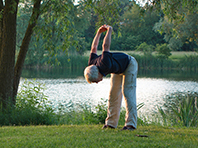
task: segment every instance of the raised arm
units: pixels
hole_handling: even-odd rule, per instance
[[[97,32],[93,40],[91,48],[91,53],[96,53],[97,55],[97,50],[99,42],[100,37],[102,32],[105,32],[107,30],[106,25],[104,25],[100,27]]]
[[[102,47],[103,51],[110,51],[111,40],[112,28],[111,26],[107,25],[105,25],[105,26],[107,30],[107,32],[103,40],[103,44]]]

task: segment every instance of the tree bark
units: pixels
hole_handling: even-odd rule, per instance
[[[4,5],[3,4],[3,0],[1,0],[0,3],[0,56],[1,58],[1,54],[2,50],[1,52],[2,48],[2,43],[3,29],[3,18],[1,13],[3,12]]]
[[[33,11],[32,15],[29,22],[25,35],[21,45],[20,50],[15,67],[14,71],[14,75],[13,92],[13,97],[11,98],[15,99],[17,94],[19,84],[23,66],[28,49],[29,44],[31,39],[31,36],[33,32],[33,30],[36,25],[36,23],[40,14],[40,10],[41,0],[36,0],[34,4]],[[17,102],[14,99],[13,103]]]
[[[15,61],[16,38],[16,17],[17,13],[18,5],[19,0],[7,0],[6,2],[5,0],[5,5],[4,7],[2,12],[1,10],[2,16],[0,17],[4,17],[2,19],[1,30],[2,28],[1,45],[0,49],[1,47],[0,53],[1,51],[0,60],[0,102],[3,108],[6,108],[12,100],[13,88],[14,69]],[[1,1],[1,5],[3,4]]]

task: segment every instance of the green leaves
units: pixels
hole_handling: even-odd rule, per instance
[[[158,56],[158,57],[162,58],[166,58],[166,59],[171,55],[171,51],[169,47],[168,47],[166,43],[164,44],[160,44],[162,45],[157,44],[156,46],[156,50],[158,53],[157,52]]]
[[[53,109],[49,106],[50,102],[47,100],[47,96],[44,95],[44,88],[43,84],[37,83],[39,82],[33,81],[33,82],[25,80],[21,87],[21,88],[18,93],[16,103],[16,108],[20,110],[24,109],[25,108],[29,108],[33,110],[37,109],[41,111],[51,110],[53,113]]]
[[[163,11],[164,15],[163,22],[159,23],[154,27],[158,26],[157,30],[161,33],[165,33],[165,40],[169,43],[169,47],[173,50],[181,50],[181,48],[185,43],[185,46],[188,46],[188,50],[194,50],[193,48],[197,46],[198,44],[198,37],[196,33],[197,27],[197,18],[196,20],[198,13],[198,1],[196,0],[191,1],[187,0],[154,0],[154,4],[159,3],[161,4],[159,5],[155,5],[158,7],[158,11]],[[159,30],[159,27],[160,23],[161,23],[161,26]],[[193,45],[189,45],[189,44],[189,43]]]
[[[137,47],[137,49],[135,50],[139,51],[143,51],[144,55],[149,56],[151,56],[153,51],[154,51],[154,46],[150,45],[149,45],[145,42],[141,44]]]
[[[98,20],[97,25],[98,26],[105,24],[108,24],[113,26],[115,25],[119,25],[120,19],[121,6],[120,8],[121,2],[118,0],[113,0],[115,1],[109,0],[102,0],[100,1],[96,1],[95,3],[94,10],[97,16],[98,16]]]
[[[172,94],[166,98],[165,102],[163,106],[164,109],[160,108],[158,108],[159,111],[163,118],[163,119],[168,121],[172,124],[174,125],[179,123],[180,124],[187,127],[193,126],[197,126],[198,114],[198,107],[197,100],[198,94],[195,92],[190,93],[190,92],[185,93],[179,92]]]

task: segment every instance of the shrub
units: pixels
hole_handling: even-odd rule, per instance
[[[167,45],[166,43],[164,44],[160,44],[162,45],[157,44],[156,47],[157,55],[159,58],[163,58],[167,59],[171,54],[171,50],[170,49]]]
[[[5,110],[1,110],[0,115],[0,125],[38,125],[43,124],[47,125],[55,123],[56,118],[54,112],[53,108],[48,104],[50,103],[47,99],[43,92],[44,88],[42,84],[34,82],[31,82],[26,80],[22,85],[21,89],[18,93],[15,106],[9,106],[9,108]]]
[[[137,47],[136,51],[137,50],[138,51],[143,51],[144,55],[147,56],[151,56],[153,51],[154,51],[154,46],[153,45],[149,45],[145,42],[141,44]]]
[[[158,107],[160,113],[163,119],[164,124],[169,124],[176,125],[180,124],[187,127],[193,126],[197,126],[198,124],[198,105],[197,103],[198,93],[194,92],[189,92],[185,93],[181,92],[176,92],[178,93],[174,93],[165,97],[165,102],[163,106],[162,107]]]

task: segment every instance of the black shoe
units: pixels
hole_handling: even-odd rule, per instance
[[[136,129],[133,127],[125,126],[121,129],[124,130],[131,130],[132,131]]]
[[[115,129],[115,128],[109,125],[105,125],[101,128],[104,129],[110,128],[111,129]]]

